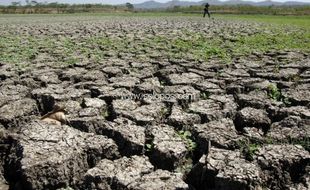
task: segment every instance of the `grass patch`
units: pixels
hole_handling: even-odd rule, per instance
[[[187,146],[188,151],[192,152],[196,149],[197,145],[192,139],[193,138],[191,133],[188,131],[181,130],[177,132],[179,133],[178,134],[181,138],[183,140],[186,142],[186,148]]]
[[[244,21],[257,22],[273,24],[285,25],[292,26],[297,26],[305,28],[310,29],[310,17],[309,15],[305,16],[287,16],[267,15],[238,15],[231,14],[227,15],[215,15],[215,18],[221,18],[227,20],[240,20]]]
[[[242,141],[238,141],[238,145],[240,148],[241,153],[242,153],[246,160],[251,161],[255,160],[254,159],[255,153],[260,149],[258,148],[262,145],[256,143],[252,143],[247,140],[240,140]]]
[[[179,37],[172,39],[167,36],[156,36],[150,37],[145,40],[123,38],[123,39],[99,36],[80,39],[74,39],[64,38],[58,39],[48,37],[36,38],[29,36],[20,37],[18,36],[0,36],[0,61],[4,62],[15,63],[26,61],[30,62],[35,59],[38,54],[45,53],[55,58],[57,62],[71,64],[80,60],[79,58],[91,59],[92,61],[96,62],[109,56],[109,50],[114,52],[132,54],[137,57],[142,56],[150,56],[156,52],[163,52],[161,55],[167,58],[187,59],[191,59],[207,61],[211,59],[216,59],[220,60],[224,63],[229,63],[235,58],[239,56],[246,56],[258,51],[262,53],[272,50],[293,50],[309,52],[310,46],[310,37],[309,33],[305,33],[299,32],[285,33],[265,34],[265,33],[248,36],[236,36],[233,41],[221,37],[209,38],[201,34],[191,32],[187,32],[188,38],[186,39]]]

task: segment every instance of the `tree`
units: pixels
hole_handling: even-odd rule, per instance
[[[21,6],[21,2],[13,2],[12,1],[11,6]]]
[[[133,10],[134,8],[133,4],[132,4],[128,2],[127,1],[126,6],[129,10]]]
[[[38,5],[38,2],[33,0],[31,1],[31,5],[35,5],[34,6]]]

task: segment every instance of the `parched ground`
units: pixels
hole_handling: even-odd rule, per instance
[[[113,189],[117,190],[194,189],[310,189],[310,138],[310,82],[309,29],[303,28],[217,19],[209,20],[196,17],[124,17],[80,15],[51,15],[22,16],[0,16],[0,189]],[[65,106],[69,123],[59,126],[40,121],[41,116],[52,110],[55,104]]]

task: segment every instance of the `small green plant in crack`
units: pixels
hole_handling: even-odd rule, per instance
[[[77,58],[69,57],[65,59],[64,58],[64,63],[68,65],[72,65],[78,62],[79,60]]]
[[[255,143],[251,143],[248,141],[244,141],[242,140],[238,142],[238,146],[240,147],[240,150],[244,156],[246,160],[251,161],[255,160],[254,159],[254,156],[255,154],[258,150],[260,146],[259,144]]]
[[[281,139],[281,140],[274,139],[271,137],[267,137],[265,140],[265,144],[273,144],[271,145],[279,144],[283,144],[298,145],[302,146],[305,150],[310,151],[310,138],[308,137],[303,137],[295,138],[289,137],[285,139]]]
[[[288,141],[289,144],[300,145],[303,147],[304,147],[305,150],[310,151],[310,138],[308,137],[304,137],[297,139],[293,138],[289,138]]]
[[[168,83],[164,80],[160,80],[160,85],[162,86],[166,86],[167,84]]]
[[[279,89],[277,88],[278,87],[272,84],[271,83],[268,87],[268,96],[272,99],[278,101],[282,100],[281,99],[281,93]]]
[[[192,134],[188,131],[180,130],[179,132],[178,130],[178,135],[186,142],[186,146],[189,151],[192,152],[196,149],[197,145],[192,139]]]
[[[202,92],[200,95],[201,99],[205,100],[209,98],[210,97],[210,93],[208,92]]]
[[[290,98],[285,97],[285,99],[284,97],[282,101],[285,105],[289,106],[293,103],[288,99]]]
[[[106,109],[107,110],[102,110],[102,115],[104,118],[108,118],[110,115],[108,110]]]
[[[302,78],[298,75],[295,75],[291,76],[289,80],[295,82],[299,82],[301,79]]]
[[[218,70],[216,74],[215,74],[217,78],[221,77],[221,76],[223,72],[223,70]]]
[[[268,144],[275,144],[276,142],[276,140],[269,136],[268,135],[265,139],[265,143]]]
[[[193,162],[191,158],[188,158],[188,159],[174,170],[174,172],[185,174],[185,175],[189,173],[191,170],[193,166]]]
[[[161,108],[160,112],[160,116],[163,118],[167,115],[169,111],[168,108],[164,107],[162,108]]]
[[[147,152],[151,152],[154,148],[154,144],[152,143],[149,143],[145,144],[145,151]]]
[[[280,71],[280,65],[278,63],[273,70],[274,73],[279,73]]]
[[[254,159],[254,154],[258,151],[259,145],[257,144],[249,144],[247,148],[247,150],[245,154],[246,158],[247,159],[251,161],[255,160]]]

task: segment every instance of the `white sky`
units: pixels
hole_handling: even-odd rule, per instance
[[[82,0],[37,0],[37,2],[50,2],[69,3],[93,3],[112,4],[120,4],[128,2],[133,3],[139,3],[144,2],[149,0],[86,0],[88,1]],[[0,0],[0,4],[3,5],[7,5],[12,3],[10,2],[16,2],[20,1],[21,2],[25,2],[25,0]],[[306,2],[310,3],[310,0],[272,0],[275,1],[280,2],[293,1]],[[156,0],[154,1],[161,2],[166,2],[171,0]],[[246,0],[248,1],[252,1],[257,2],[264,1],[266,0]],[[195,2],[200,1],[202,0],[183,0],[186,1],[191,1]],[[228,1],[226,0],[220,0],[223,1]]]

